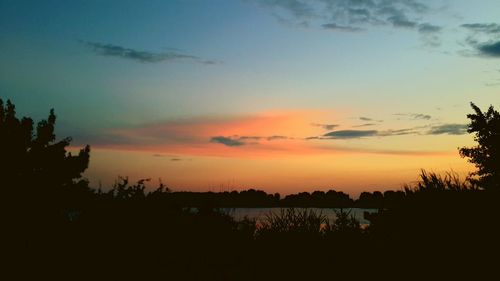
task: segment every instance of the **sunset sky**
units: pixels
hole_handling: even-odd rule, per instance
[[[302,0],[70,1],[44,1],[0,0],[0,97],[15,102],[19,116],[30,116],[37,120],[46,118],[51,107],[57,114],[57,136],[72,136],[75,149],[89,143],[92,149],[90,166],[85,175],[93,185],[109,186],[120,176],[128,176],[133,180],[152,177],[152,187],[159,179],[174,190],[221,191],[254,188],[285,194],[303,191],[334,189],[356,195],[361,191],[397,189],[416,180],[421,168],[438,172],[453,171],[465,176],[473,167],[458,155],[457,147],[473,145],[473,138],[465,132],[471,101],[484,109],[491,104],[500,108],[500,1],[380,0]]]

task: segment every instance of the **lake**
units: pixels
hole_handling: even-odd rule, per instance
[[[242,220],[245,216],[251,219],[255,219],[258,221],[266,218],[264,217],[271,212],[275,214],[279,214],[281,209],[288,209],[286,208],[281,208],[278,207],[274,208],[230,208],[223,210],[229,214],[237,220]],[[369,225],[369,221],[363,218],[363,212],[376,213],[377,209],[348,208],[343,208],[343,212],[349,212],[359,221],[361,225]],[[341,209],[319,208],[308,208],[309,210],[313,210],[326,216],[331,223],[336,217],[334,210],[339,210]],[[295,208],[299,210],[303,210],[303,208]]]

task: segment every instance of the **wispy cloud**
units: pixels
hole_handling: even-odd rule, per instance
[[[324,30],[343,32],[356,32],[364,30],[372,26],[391,26],[395,28],[414,30],[422,35],[422,38],[426,44],[431,46],[440,44],[438,34],[443,28],[422,20],[424,16],[433,11],[429,6],[421,1],[415,0],[254,0],[271,10],[273,15],[281,22],[286,22],[304,27],[305,26],[319,26]]]
[[[375,123],[364,123],[366,124],[362,124],[353,126],[354,127],[366,127],[379,125]]]
[[[329,24],[324,24],[322,25],[323,29],[335,31],[352,32],[358,32],[363,30],[362,28],[351,26],[347,26],[339,25],[335,23],[327,23]]]
[[[377,130],[340,130],[336,131],[333,131],[323,135],[323,138],[332,139],[349,139],[367,137],[375,136],[379,133],[378,132]]]
[[[358,118],[359,120],[367,122],[375,122],[382,123],[383,121],[384,120],[379,120],[368,117],[362,116]]]
[[[275,136],[270,136],[266,138],[268,141],[279,140],[283,140],[290,139],[290,137],[277,135],[273,135]]]
[[[379,137],[396,136],[416,134],[420,134],[422,127],[414,127],[416,128],[411,128],[383,130],[382,131],[378,130],[341,130],[333,131],[318,137],[312,137],[307,139],[356,139],[370,137]]]
[[[332,130],[340,126],[337,124],[328,124],[314,123],[310,124],[313,126],[320,127],[326,130]]]
[[[79,42],[96,54],[104,56],[116,57],[126,59],[132,60],[143,63],[158,63],[162,62],[185,61],[189,61],[207,65],[220,63],[213,60],[206,60],[196,56],[172,51],[156,53],[154,52],[137,50],[116,45],[80,40]]]
[[[393,115],[404,117],[406,117],[407,119],[414,120],[431,120],[432,118],[432,116],[427,114],[417,113],[397,113]]]
[[[467,24],[463,24],[460,26],[474,32],[478,32],[490,34],[500,34],[500,24],[492,23],[471,23]]]
[[[433,126],[428,132],[427,134],[432,135],[439,135],[443,134],[454,135],[459,135],[468,134],[467,130],[468,126],[464,124],[443,124],[441,125]]]
[[[219,143],[228,146],[240,146],[250,144],[262,144],[258,141],[266,141],[287,140],[292,138],[285,136],[280,135],[266,136],[240,136],[237,135],[233,136],[221,136],[211,137],[210,142]]]
[[[327,133],[320,136],[316,136],[305,138],[306,140],[329,139],[356,139],[372,137],[387,137],[392,136],[415,135],[440,135],[444,134],[453,135],[460,135],[467,134],[467,125],[461,124],[456,124],[452,123],[452,124],[427,125],[408,128],[397,129],[377,130],[338,130]]]
[[[231,147],[236,146],[241,146],[246,144],[246,143],[237,139],[234,139],[230,137],[218,136],[210,138],[210,142],[223,144],[223,145]]]
[[[442,29],[442,27],[434,25],[428,23],[418,24],[418,31],[425,34],[432,33],[440,32]]]
[[[500,58],[500,24],[494,23],[470,23],[468,24],[462,24],[461,27],[467,29],[470,33],[465,40],[466,44],[467,44],[473,48],[475,52],[473,55],[485,57]]]

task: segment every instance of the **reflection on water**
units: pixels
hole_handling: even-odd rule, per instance
[[[233,208],[229,209],[222,209],[229,214],[237,220],[242,220],[245,216],[251,219],[255,219],[259,221],[266,218],[264,217],[271,212],[278,215],[281,209],[288,209],[286,208]],[[369,221],[364,218],[363,213],[366,212],[373,213],[377,212],[377,209],[348,208],[344,208],[343,211],[348,212],[355,217],[359,221],[361,225],[368,225]],[[326,216],[331,223],[336,217],[335,210],[339,211],[341,209],[315,208],[308,208],[309,210],[313,210]],[[301,210],[303,208],[295,208]]]

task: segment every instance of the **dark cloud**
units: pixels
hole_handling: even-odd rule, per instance
[[[311,26],[311,23],[318,23],[323,29],[328,30],[346,32],[351,32],[360,31],[370,26],[379,26],[386,25],[398,28],[405,28],[415,30],[423,34],[434,34],[433,36],[423,36],[424,41],[433,41],[433,44],[437,44],[438,37],[436,33],[440,31],[441,27],[421,21],[423,15],[428,13],[432,10],[421,1],[415,0],[255,0],[260,4],[271,9],[274,15],[281,21],[287,20],[291,23],[297,24],[301,26]]]
[[[259,136],[242,136],[237,140],[243,141],[250,140],[257,141],[263,138]]]
[[[340,125],[336,124],[327,124],[315,123],[310,124],[314,126],[320,127],[326,130],[332,130],[338,127]]]
[[[352,139],[366,137],[376,136],[379,132],[375,130],[339,130],[337,131],[333,131],[323,135],[324,138],[331,139]]]
[[[500,24],[492,23],[485,24],[483,23],[473,23],[469,24],[462,24],[461,27],[468,29],[475,32],[479,32],[493,34],[500,34]]]
[[[404,14],[400,14],[402,15],[394,15],[387,18],[387,21],[391,23],[394,27],[411,28],[413,28],[417,27],[418,23],[414,21],[409,20]]]
[[[291,13],[294,17],[301,18],[310,18],[316,16],[313,7],[308,2],[299,0],[258,0],[256,1],[262,4],[262,5],[267,6],[273,8],[277,8],[285,10]]]
[[[359,117],[359,120],[369,122],[378,122],[380,123],[384,121],[382,120],[377,120],[372,118],[366,117]]]
[[[412,135],[416,135],[427,134],[422,130],[430,128],[427,125],[425,126],[419,126],[410,128],[396,129],[382,130],[384,131],[376,130],[343,130],[333,131],[328,133],[321,136],[309,137],[305,140],[322,139],[353,139],[369,137],[386,137],[391,136]],[[378,125],[374,123],[372,124],[365,124],[358,126],[353,127],[361,127],[364,125]]]
[[[288,137],[279,135],[274,135],[276,136],[270,136],[266,138],[269,141],[278,140],[282,140],[289,139]]]
[[[460,135],[467,134],[467,130],[468,126],[464,124],[443,124],[441,125],[433,126],[428,132],[427,134],[432,135],[439,135],[443,134],[456,135]]]
[[[468,126],[463,124],[442,124],[433,126],[428,125],[409,128],[382,130],[384,131],[376,130],[339,130],[330,132],[321,136],[313,136],[304,139],[307,140],[317,140],[340,139],[355,139],[371,137],[385,137],[392,136],[415,135],[440,135],[444,134],[453,135],[460,135],[467,134],[467,130]]]
[[[403,116],[413,120],[428,120],[432,119],[432,116],[427,114],[417,113],[397,113],[393,115],[402,116]]]
[[[424,114],[414,114],[412,115],[413,119],[426,120],[430,120],[432,117],[430,115]]]
[[[420,128],[421,127],[418,127],[414,128],[407,128],[403,129],[391,130],[382,131],[377,134],[377,136],[397,136],[404,135],[419,134],[418,128],[419,130]]]
[[[362,124],[354,126],[352,127],[366,127],[379,125],[375,123],[364,123],[366,124]]]
[[[205,60],[200,58],[196,56],[171,51],[160,53],[151,52],[147,51],[141,51],[116,45],[110,44],[104,44],[95,42],[85,41],[80,40],[79,42],[81,43],[98,55],[115,57],[133,60],[143,63],[150,63],[169,62],[183,60],[191,61],[197,63],[210,65],[211,64],[217,64],[217,61],[209,60]]]
[[[471,54],[484,57],[500,57],[500,24],[492,23],[471,23],[462,25],[460,26],[467,29],[472,33],[465,39],[465,43],[472,47],[476,52]],[[465,51],[461,53],[466,55],[470,55],[470,52]]]
[[[362,31],[363,29],[358,27],[348,26],[344,26],[333,23],[327,23],[329,24],[324,24],[321,26],[325,29],[335,31],[354,32]]]
[[[170,161],[182,161],[182,159],[178,158],[171,158]]]
[[[239,146],[253,144],[259,144],[258,140],[259,141],[262,140],[271,141],[292,139],[288,137],[280,135],[266,136],[268,137],[260,136],[241,136],[236,135],[229,137],[221,136],[211,137],[210,142],[218,143],[223,144],[227,146]]]
[[[240,140],[222,136],[215,136],[217,137],[212,137],[210,140],[210,142],[223,144],[223,145],[232,147],[236,146],[240,146],[245,145],[245,142],[240,141]]]
[[[476,46],[476,48],[480,53],[482,55],[492,57],[500,57],[500,41],[496,41],[498,42],[486,43],[480,44]]]
[[[440,32],[442,29],[442,27],[441,27],[427,23],[423,23],[418,25],[418,31],[421,33],[426,34]]]

